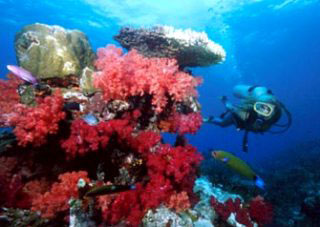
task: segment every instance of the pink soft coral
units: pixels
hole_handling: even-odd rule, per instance
[[[76,172],[66,173],[59,175],[59,182],[53,184],[50,191],[36,197],[32,202],[32,210],[37,211],[41,211],[42,217],[47,218],[53,218],[59,212],[64,212],[68,211],[69,207],[69,200],[71,197],[76,198],[78,197],[78,191],[77,184],[80,178],[84,180],[85,182],[89,183],[89,179],[87,176],[87,172],[83,171]]]
[[[105,48],[98,49],[98,59],[95,64],[99,72],[94,73],[94,82],[95,86],[103,91],[104,95],[104,99],[108,101],[114,99],[126,100],[131,96],[141,96],[145,94],[149,94],[152,95],[152,103],[155,107],[156,112],[161,112],[166,105],[170,95],[175,101],[181,101],[190,96],[195,96],[197,93],[195,88],[201,81],[188,74],[179,70],[176,60],[164,58],[146,58],[141,55],[135,50],[130,51],[128,54],[123,54],[121,49],[111,45],[110,45]]]
[[[20,146],[26,146],[27,144],[31,144],[35,146],[40,146],[46,142],[47,135],[54,134],[58,133],[58,126],[59,122],[65,118],[65,114],[62,110],[63,106],[63,98],[60,92],[61,91],[57,91],[51,96],[46,97],[38,102],[40,103],[35,107],[29,107],[20,103],[15,106],[15,113],[9,118],[10,125],[15,126],[14,132],[18,140]]]
[[[195,134],[200,128],[202,124],[202,116],[200,112],[194,112],[192,113],[186,114],[182,114],[176,113],[173,115],[172,122],[173,132],[177,132],[182,135],[188,133]]]

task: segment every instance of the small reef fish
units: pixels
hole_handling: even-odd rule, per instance
[[[229,152],[217,150],[218,151],[212,151],[212,155],[215,159],[220,161],[222,162],[231,169],[243,176],[254,181],[256,186],[262,189],[264,189],[265,184],[263,180],[258,176],[256,174],[248,164],[239,158]]]
[[[85,195],[85,196],[89,197],[93,196],[106,195],[110,194],[117,193],[130,190],[133,190],[137,187],[134,185],[102,185],[104,186],[100,186],[94,187],[88,191]]]
[[[26,70],[21,67],[13,65],[7,65],[7,69],[15,75],[21,79],[25,81],[34,85],[38,84],[37,80],[30,72]]]
[[[99,121],[95,115],[91,114],[87,114],[83,116],[83,120],[89,125],[93,126],[98,124],[99,122]]]

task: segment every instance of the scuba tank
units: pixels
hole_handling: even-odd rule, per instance
[[[233,95],[238,98],[240,99],[247,100],[255,102],[259,101],[262,102],[275,102],[276,100],[275,96],[272,93],[268,88],[260,86],[240,85],[238,85],[234,87],[233,91]]]

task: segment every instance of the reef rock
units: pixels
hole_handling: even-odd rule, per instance
[[[158,207],[155,211],[149,210],[143,219],[143,226],[148,227],[165,227],[169,226],[174,227],[193,227],[193,224],[191,218],[182,217],[178,215],[174,212],[163,206]]]
[[[21,31],[16,34],[15,41],[15,48],[18,64],[30,72],[39,79],[57,78],[62,78],[69,75],[75,75],[80,76],[82,70],[87,66],[91,67],[94,59],[94,53],[85,34],[78,30],[68,30],[58,26],[51,26],[37,23],[29,25],[23,27]]]
[[[148,29],[143,28],[137,29],[126,27],[122,28],[119,34],[113,37],[124,47],[129,50],[134,49],[138,50],[142,54],[147,57],[158,57],[175,58],[181,67],[192,66],[190,67],[199,66],[208,66],[214,64],[222,63],[225,59],[226,53],[222,46],[211,41],[208,37],[206,33],[193,31],[190,29],[183,30],[174,28],[170,26],[158,26]]]

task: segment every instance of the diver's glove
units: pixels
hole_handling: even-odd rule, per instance
[[[227,110],[230,111],[234,111],[234,107],[232,103],[228,100],[227,96],[220,96],[219,98],[222,102]]]
[[[219,99],[224,103],[226,103],[228,99],[227,96],[220,96]]]
[[[203,118],[203,123],[211,123],[213,121],[214,117],[212,116],[207,117],[209,118]]]

